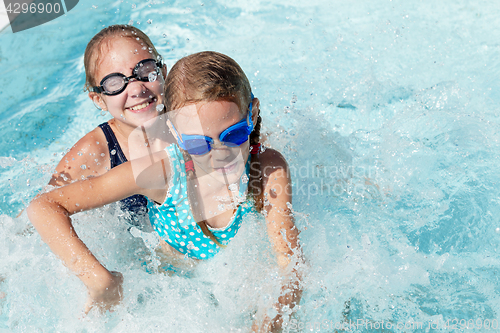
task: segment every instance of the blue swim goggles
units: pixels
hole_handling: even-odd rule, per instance
[[[251,100],[249,107],[249,111],[246,118],[239,122],[229,127],[218,136],[221,143],[228,147],[235,147],[239,146],[248,140],[253,129],[252,112],[252,102]],[[178,144],[182,149],[193,155],[203,155],[211,151],[214,140],[210,137],[202,135],[191,135],[183,134],[179,135],[172,122],[170,122],[172,128],[176,136]],[[252,93],[252,101],[254,98]]]

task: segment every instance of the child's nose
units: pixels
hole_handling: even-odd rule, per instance
[[[134,79],[130,79],[127,87],[129,94],[131,94],[133,96],[139,96],[143,94],[149,90],[147,88],[142,81]]]
[[[211,146],[212,146],[212,157],[218,160],[223,160],[230,156],[231,152],[228,147],[223,144],[219,141],[218,140],[214,140],[214,141]]]

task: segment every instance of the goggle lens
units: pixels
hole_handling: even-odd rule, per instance
[[[152,82],[156,80],[157,76],[157,71],[158,69],[155,61],[151,59],[146,62],[143,63],[139,63],[139,67],[134,69],[135,75],[138,80],[144,81],[148,81]]]
[[[248,140],[249,133],[248,132],[247,128],[242,128],[240,129],[236,129],[227,133],[224,137],[223,141],[222,141],[226,146],[233,147],[239,146]]]
[[[117,93],[123,90],[126,85],[126,80],[125,82],[126,77],[118,75],[115,75],[108,77],[101,85],[104,90],[104,93],[107,94],[112,95]]]
[[[210,151],[211,147],[210,148],[211,143],[208,141],[204,139],[189,139],[184,142],[185,146],[185,150],[190,154],[195,155],[202,155],[207,153]]]

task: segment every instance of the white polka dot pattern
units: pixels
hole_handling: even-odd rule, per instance
[[[194,220],[189,204],[187,192],[187,182],[186,175],[184,171],[184,161],[181,153],[177,145],[173,144],[166,148],[166,150],[171,161],[173,173],[172,177],[173,181],[166,198],[165,202],[158,206],[148,199],[148,210],[151,222],[156,232],[173,247],[180,252],[197,259],[208,259],[214,256],[221,248],[210,239],[210,238],[203,234],[201,229],[197,223],[193,222]],[[239,205],[233,218],[225,228],[213,230],[211,231],[220,244],[226,245],[234,238],[241,225],[243,216],[255,209],[248,198],[245,202]],[[243,175],[248,177],[249,169],[249,163],[247,163],[247,175]],[[240,186],[240,189],[246,189],[246,186]],[[245,195],[244,191],[240,195]]]

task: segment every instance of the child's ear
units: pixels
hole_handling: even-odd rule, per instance
[[[95,92],[89,92],[88,96],[93,102],[96,107],[97,108],[106,111],[107,109],[107,107],[101,95]]]
[[[258,98],[254,98],[252,101],[252,120],[254,124],[256,124],[260,111],[260,102]]]
[[[163,66],[161,70],[162,70],[163,78],[166,79],[168,72],[167,73],[167,68],[166,64],[163,64]]]

